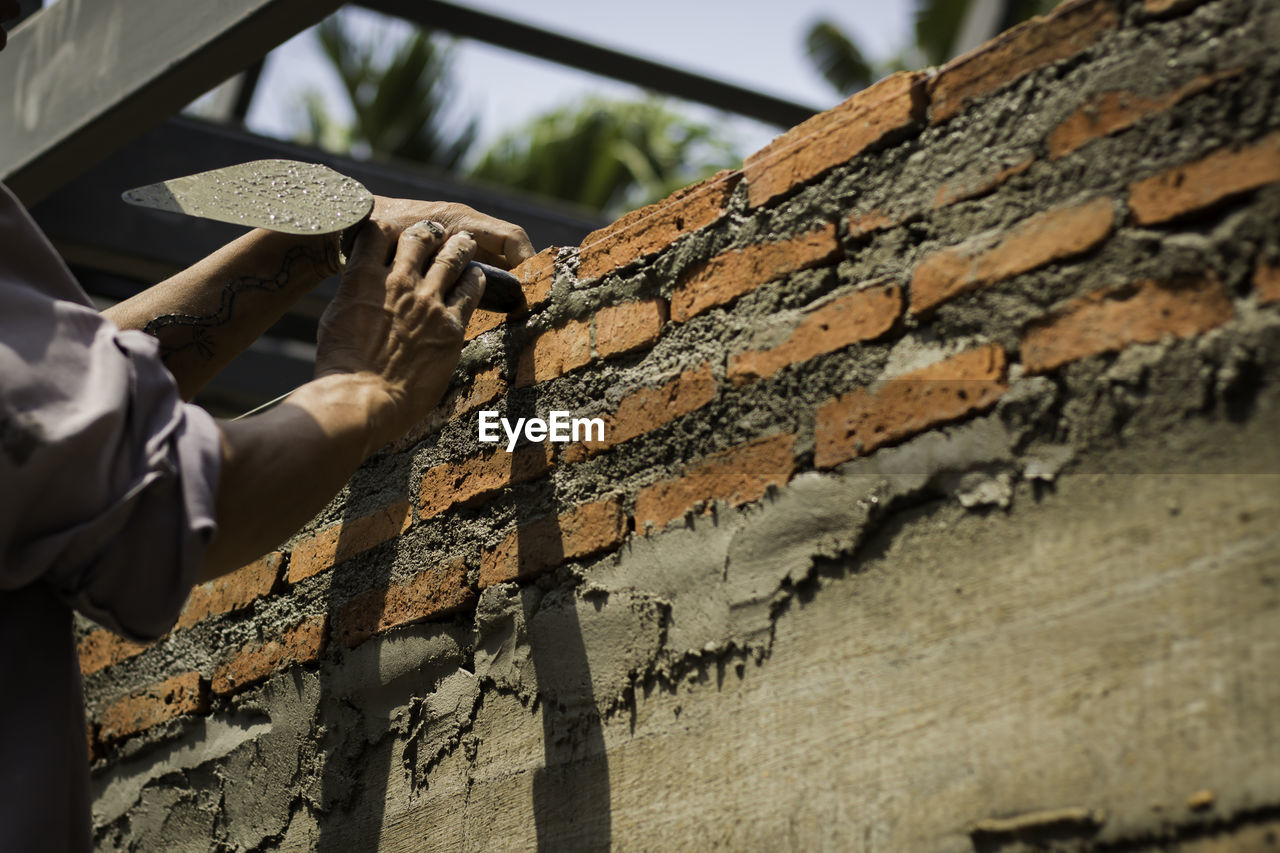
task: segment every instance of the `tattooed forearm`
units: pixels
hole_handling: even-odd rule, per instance
[[[219,293],[219,303],[217,309],[205,314],[170,313],[154,317],[143,326],[143,331],[157,338],[161,345],[161,357],[166,361],[178,353],[193,350],[206,360],[215,358],[216,328],[231,324],[235,316],[237,297],[248,292],[278,292],[289,286],[299,272],[298,265],[303,264],[325,272],[335,271],[338,267],[336,241],[324,241],[323,249],[300,245],[292,247],[282,256],[280,267],[273,276],[243,275],[227,283]]]

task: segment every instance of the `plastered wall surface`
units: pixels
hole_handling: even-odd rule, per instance
[[[531,310],[518,318],[476,314],[452,389],[429,423],[367,463],[330,507],[276,553],[195,592],[173,633],[144,648],[84,625],[79,640],[89,706],[97,841],[101,850],[491,850],[1246,851],[1280,849],[1280,51],[1280,6],[1271,0],[1072,0],[943,68],[892,76],[787,133],[728,172],[626,217],[574,247],[549,249],[520,268]],[[482,410],[513,420],[564,411],[605,421],[604,439],[492,445],[477,440]]]

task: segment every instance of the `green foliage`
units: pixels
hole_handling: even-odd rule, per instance
[[[317,29],[319,44],[337,72],[355,115],[350,126],[331,117],[318,94],[306,95],[309,129],[307,142],[342,151],[364,147],[374,156],[389,157],[429,164],[444,169],[454,169],[475,140],[475,120],[450,136],[440,130],[447,100],[451,48],[439,44],[430,34],[418,31],[398,46],[387,61],[378,62],[374,44],[353,38],[340,15],[325,20]]]
[[[827,81],[840,92],[852,92],[865,87],[871,83],[874,77],[872,68],[854,42],[830,20],[823,19],[814,23],[807,33],[805,43],[808,56]]]
[[[689,120],[656,100],[629,102],[592,98],[579,105],[567,106],[536,117],[524,127],[500,138],[478,164],[472,175],[489,182],[571,202],[614,216],[666,196],[676,189],[727,166],[738,166],[742,157],[710,126]]]

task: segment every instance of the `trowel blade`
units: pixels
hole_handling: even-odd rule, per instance
[[[373,196],[362,184],[323,165],[280,159],[270,159],[239,164],[132,189],[123,193],[124,200],[133,204],[235,224],[300,235],[334,233],[359,223],[370,215],[374,202]]]

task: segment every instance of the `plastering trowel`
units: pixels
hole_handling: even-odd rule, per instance
[[[362,184],[324,165],[279,159],[243,163],[131,189],[123,193],[124,200],[133,204],[235,224],[300,235],[342,233],[341,252],[349,254],[358,229],[371,215],[375,198]],[[471,262],[485,273],[486,287],[479,307],[489,311],[514,312],[526,306],[520,282],[512,274],[487,264]]]

